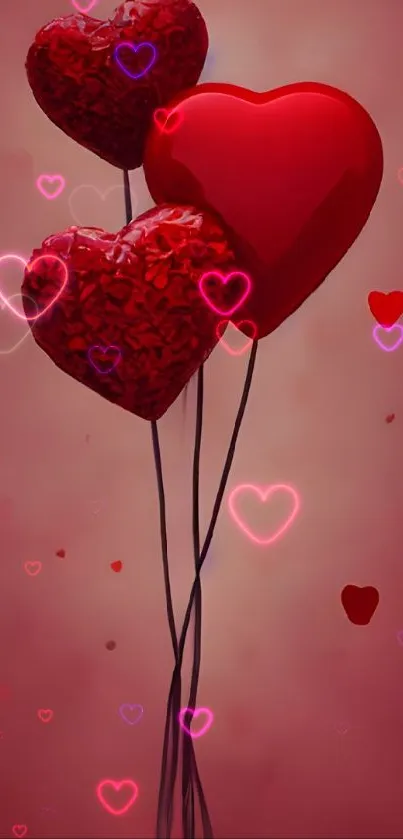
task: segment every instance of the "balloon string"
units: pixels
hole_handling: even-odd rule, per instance
[[[179,731],[178,714],[180,709],[181,669],[185,644],[194,602],[199,584],[200,572],[209,549],[211,543],[233,460],[240,429],[247,404],[255,366],[258,343],[255,339],[252,346],[243,390],[219,486],[213,508],[211,519],[201,553],[197,563],[196,572],[182,628],[179,642],[178,655],[172,677],[167,703],[158,805],[157,830],[157,839],[171,839],[173,798],[177,772]],[[171,751],[170,772],[166,783],[166,771],[169,751]],[[203,827],[207,837],[209,826],[205,822],[202,813]],[[196,784],[199,779],[197,775]]]
[[[178,648],[170,581],[167,538],[165,494],[164,488],[161,455],[157,422],[152,420],[151,424],[152,442],[157,481],[160,518],[160,534],[165,590],[166,605],[171,638],[176,664],[178,663]],[[124,197],[125,203],[126,225],[132,221],[132,207],[129,174],[126,168],[123,173]],[[171,701],[172,712],[178,716],[180,710],[181,696],[181,675],[179,670]],[[165,784],[165,778],[168,753],[168,744],[164,742],[164,751],[166,745],[166,753],[163,753],[160,784]],[[171,750],[172,754],[171,761],[177,761],[178,745],[174,743]]]
[[[197,763],[192,738],[185,734],[182,741],[182,822],[184,839],[194,839],[195,833],[195,820],[194,801],[195,785],[201,811],[203,826],[208,825],[207,830],[204,834],[205,839],[213,839],[213,834],[211,822],[204,794],[197,767]],[[196,426],[193,464],[192,507],[193,547],[195,571],[197,568],[200,552],[199,495],[199,479],[203,416],[204,380],[203,364],[198,370],[197,389]],[[192,709],[186,716],[186,725],[190,731],[193,715],[192,711],[196,708],[201,659],[202,596],[201,583],[199,579],[195,599],[193,664],[192,668],[190,692],[187,708]]]

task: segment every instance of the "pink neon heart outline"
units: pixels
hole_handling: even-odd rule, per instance
[[[40,193],[48,200],[52,200],[58,197],[62,193],[65,188],[66,184],[65,178],[61,174],[51,175],[47,174],[43,174],[38,177],[36,181],[36,185]],[[42,182],[46,180],[51,183],[56,180],[60,181],[59,187],[54,194],[48,194],[45,189]]]
[[[0,349],[0,356],[2,356],[10,354],[19,348],[19,347],[26,339],[30,333],[30,328],[28,327],[23,336],[11,349],[5,350]],[[29,295],[23,294],[15,293],[8,298],[9,302],[13,299],[21,296],[22,298],[26,297],[32,303],[36,306],[36,302]],[[5,304],[2,305],[6,308]]]
[[[160,107],[153,112],[153,121],[157,128],[162,134],[172,135],[183,122],[184,116],[183,110],[176,108],[170,110],[166,108]],[[171,117],[178,117],[172,126],[167,128],[167,123]],[[163,124],[159,117],[160,113],[166,115],[165,121]]]
[[[50,722],[53,718],[54,714],[53,710],[49,709],[38,709],[37,714],[40,721],[46,724]]]
[[[17,839],[23,839],[23,838],[26,834],[28,830],[28,829],[27,825],[17,824],[12,827],[12,831],[14,835]]]
[[[32,317],[28,317],[24,314],[22,314],[9,304],[9,298],[6,298],[0,290],[0,300],[19,318],[29,323],[34,322],[44,315],[54,304],[60,297],[68,281],[68,270],[66,264],[60,257],[55,254],[46,254],[36,257],[32,263],[28,263],[24,258],[16,254],[5,254],[0,257],[0,266],[3,261],[15,259],[24,266],[24,272],[27,268],[32,271],[37,262],[49,259],[61,263],[65,278],[58,292],[48,305],[38,314]],[[28,295],[21,295],[28,297]]]
[[[224,276],[220,271],[210,271],[203,274],[199,281],[199,289],[205,301],[214,312],[220,315],[227,317],[231,316],[236,310],[240,308],[250,293],[252,284],[249,276],[243,272],[238,271],[234,271]],[[225,311],[219,309],[212,304],[203,288],[205,281],[211,276],[218,277],[225,286],[234,276],[241,277],[246,281],[246,289],[238,303],[229,310]]]
[[[206,733],[212,725],[214,718],[213,712],[208,708],[202,707],[196,709],[184,708],[180,710],[178,717],[179,723],[183,730],[194,739],[196,739]],[[198,731],[194,732],[184,724],[184,717],[188,712],[193,712],[193,719],[197,718],[201,713],[206,714],[208,718],[204,726]]]
[[[383,327],[379,324],[375,324],[373,331],[373,337],[378,346],[382,349],[387,352],[392,352],[398,348],[403,341],[403,325],[396,323],[389,327]],[[377,333],[381,331],[384,332],[389,333],[397,329],[400,333],[400,336],[394,344],[390,346],[385,345],[380,338]]]
[[[283,484],[278,484],[262,487],[252,484],[240,484],[231,491],[228,501],[228,508],[233,519],[240,529],[256,544],[263,546],[267,546],[277,541],[286,531],[291,525],[295,519],[300,509],[301,504],[300,497],[297,491],[289,485]],[[274,535],[265,539],[256,536],[242,520],[235,508],[235,501],[239,494],[245,491],[251,491],[259,497],[260,501],[265,502],[277,491],[285,491],[292,496],[294,503],[294,507],[291,513],[283,525],[278,528]]]
[[[97,784],[96,792],[98,799],[102,805],[109,814],[117,816],[125,814],[135,802],[138,796],[138,788],[136,783],[131,779],[124,779],[120,781],[116,781],[111,779],[104,779]],[[132,794],[129,800],[124,807],[118,810],[108,803],[104,797],[103,792],[105,787],[111,787],[118,793],[123,786],[128,786],[132,789]]]
[[[72,4],[75,9],[80,13],[84,13],[84,14],[88,13],[91,9],[93,9],[97,2],[97,0],[90,0],[90,2],[87,8],[88,9],[84,9],[78,4],[77,0],[72,0]]]
[[[24,563],[24,569],[29,576],[33,577],[38,575],[42,569],[42,562],[40,561],[28,561]],[[28,569],[34,566],[35,566],[36,570],[30,570]]]
[[[250,320],[241,320],[236,323],[234,323],[226,318],[217,324],[216,331],[216,335],[219,339],[219,343],[232,357],[238,357],[244,353],[250,346],[256,338],[257,334],[257,328],[255,323]],[[250,324],[253,328],[253,336],[250,337],[242,333],[247,340],[245,346],[238,351],[232,350],[231,348],[224,338],[225,328],[220,336],[220,326],[225,323],[227,327],[229,324],[240,332],[242,331],[239,328],[241,324]]]

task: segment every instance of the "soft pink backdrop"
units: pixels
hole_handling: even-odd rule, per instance
[[[199,703],[214,709],[215,725],[195,744],[217,838],[241,837],[294,839],[397,839],[403,835],[403,650],[395,635],[403,626],[402,487],[403,348],[387,354],[374,345],[366,299],[369,290],[401,288],[403,188],[396,177],[403,160],[403,6],[400,0],[198,0],[211,34],[211,55],[202,79],[227,81],[261,90],[303,80],[318,80],[345,89],[368,108],[381,133],[385,154],[385,178],[374,212],[358,242],[320,290],[279,330],[261,343],[251,396],[229,484],[291,482],[302,495],[302,511],[287,535],[273,547],[257,548],[235,527],[224,504],[203,578],[204,604],[203,656]],[[4,351],[23,336],[23,327],[0,310],[1,433],[0,438],[0,694],[0,836],[9,837],[15,823],[28,825],[28,837],[149,837],[153,835],[165,702],[172,666],[160,560],[156,488],[148,424],[102,400],[59,371],[28,337],[13,354]],[[120,173],[75,144],[50,123],[36,105],[25,78],[24,59],[35,31],[55,16],[71,12],[70,0],[1,0],[0,251],[28,255],[48,235],[74,223],[68,198],[76,187],[89,183],[103,190],[120,184]],[[190,474],[195,395],[193,386],[185,422],[180,399],[160,424],[169,512],[169,533],[176,611],[181,621],[192,579]],[[205,430],[201,489],[203,533],[207,525],[243,381],[246,358],[231,358],[219,345],[206,367]],[[72,200],[76,221],[118,230],[125,218],[119,189],[105,202],[81,189]],[[136,779],[140,797],[127,816],[113,819],[98,804],[94,786],[104,777]],[[340,590],[349,583],[377,585],[381,602],[369,627],[349,624],[340,604]],[[44,200],[34,184],[41,172],[61,172],[68,182],[64,194],[54,202]],[[131,175],[134,209],[139,213],[152,205],[141,171]],[[122,702],[143,704],[145,716],[137,726],[124,725],[117,711]],[[44,563],[40,575],[29,578],[22,565],[35,559]],[[47,725],[37,719],[37,708],[53,708],[54,719]],[[282,515],[275,505],[266,509],[266,529]],[[114,8],[113,0],[100,0],[97,11],[105,18]],[[18,290],[19,276],[8,274],[9,293]],[[114,575],[109,564],[120,558],[124,571]],[[117,646],[113,652],[104,647],[112,638]]]

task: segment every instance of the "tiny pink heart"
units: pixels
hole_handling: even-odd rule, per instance
[[[53,717],[54,713],[53,710],[49,709],[39,709],[37,712],[38,717],[43,723],[47,723],[51,721]]]
[[[58,174],[55,175],[43,174],[37,178],[36,184],[39,191],[47,200],[52,200],[58,197],[64,190],[66,183],[64,177]]]
[[[202,708],[194,709],[184,708],[181,709],[178,717],[179,723],[184,731],[194,739],[200,737],[207,732],[211,726],[214,718],[211,710],[207,708]],[[197,731],[192,731],[190,727],[185,722],[185,716],[192,713],[192,721],[201,716],[206,718],[203,726]]]
[[[29,576],[35,576],[39,574],[42,568],[42,563],[39,561],[28,561],[24,563],[24,568],[26,572]]]
[[[129,810],[136,800],[138,795],[138,788],[135,782],[131,779],[125,779],[120,781],[116,781],[111,779],[104,779],[98,785],[96,791],[98,799],[106,811],[112,815],[123,815]],[[124,791],[124,795],[120,797],[119,803],[116,796]],[[120,805],[118,808],[118,802]]]
[[[14,835],[17,839],[21,839],[26,836],[28,829],[27,825],[23,825],[17,824],[12,827],[12,831]]]
[[[98,0],[87,0],[86,3],[81,0],[72,0],[72,4],[75,9],[80,13],[86,14],[94,8]]]

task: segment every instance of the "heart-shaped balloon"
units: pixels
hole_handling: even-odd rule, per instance
[[[72,227],[46,239],[40,250],[36,250],[25,272],[22,289],[25,313],[29,319],[33,305],[41,307],[43,299],[49,298],[60,278],[55,277],[55,260],[38,260],[39,256],[51,254],[63,259],[68,267],[69,279],[62,293],[46,313],[30,324],[35,341],[61,369],[109,400],[147,420],[156,420],[162,416],[218,342],[217,322],[220,318],[204,302],[199,290],[200,277],[205,271],[219,266],[224,273],[233,262],[233,256],[220,225],[211,215],[187,206],[165,206],[148,211],[116,234],[107,233],[101,229]],[[192,246],[198,242],[199,256],[192,255]]]
[[[29,50],[26,65],[28,80],[36,100],[49,119],[70,137],[111,164],[123,169],[134,169],[142,165],[145,137],[155,109],[164,106],[173,95],[196,84],[202,71],[208,48],[208,36],[205,23],[198,9],[191,0],[154,0],[146,3],[141,0],[126,0],[116,11],[113,19],[102,21],[80,13],[55,19],[40,30]]]
[[[248,273],[252,282],[251,292],[236,313],[236,320],[248,320],[256,324],[259,339],[272,332],[315,290],[346,253],[366,222],[379,190],[383,171],[382,145],[377,129],[368,113],[351,97],[338,89],[318,83],[298,83],[264,93],[257,93],[231,85],[210,83],[202,85],[173,100],[168,106],[181,114],[176,130],[170,133],[162,132],[154,124],[147,140],[144,164],[147,183],[154,200],[187,203],[216,212],[225,224],[237,257],[237,270]]]

